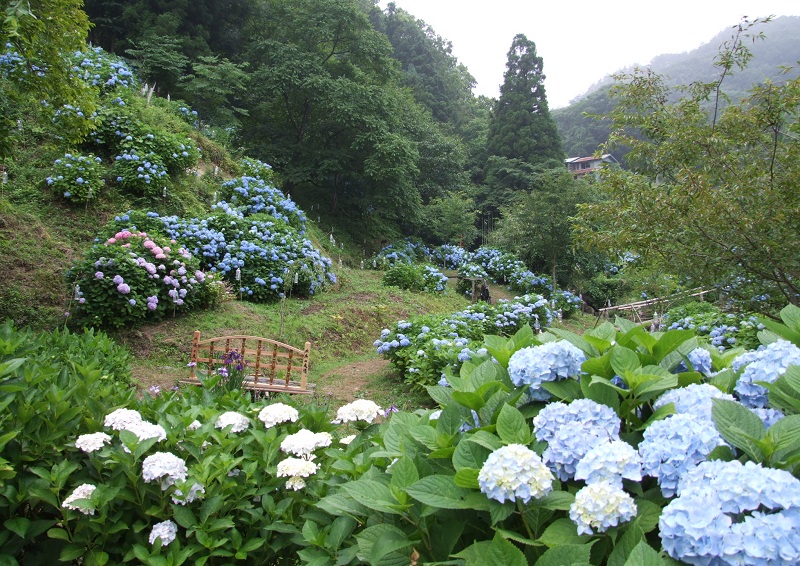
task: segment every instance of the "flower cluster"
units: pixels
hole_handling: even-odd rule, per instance
[[[755,463],[713,461],[702,463],[686,473],[679,483],[678,496],[665,507],[659,520],[660,537],[665,551],[674,558],[692,564],[796,564],[800,559],[800,481],[785,471],[765,468]]]
[[[67,153],[61,158],[57,159],[54,163],[54,173],[46,178],[47,185],[55,192],[71,202],[78,203],[83,203],[99,196],[104,183],[101,159],[91,154],[86,155]]]
[[[267,428],[271,428],[279,424],[286,422],[296,422],[299,417],[299,412],[295,408],[283,403],[274,403],[263,408],[258,415],[258,419],[262,421]]]
[[[242,218],[255,214],[267,214],[294,227],[302,235],[305,231],[307,218],[301,209],[288,197],[261,177],[252,177],[244,176],[223,183],[220,189],[219,201],[211,207],[222,210],[229,215]]]
[[[359,399],[339,408],[336,417],[333,422],[337,424],[359,421],[364,421],[368,423],[372,423],[376,417],[381,416],[383,413],[380,407],[372,401],[363,399]]]
[[[74,75],[90,85],[99,88],[104,91],[110,91],[119,86],[132,88],[136,86],[135,77],[126,63],[120,58],[105,51],[101,47],[97,47],[74,52],[71,57],[72,65],[71,70]]]
[[[767,406],[768,400],[768,390],[756,382],[763,382],[772,383],[785,373],[788,366],[800,364],[800,348],[785,340],[778,340],[753,352],[749,352],[737,357],[733,362],[733,368],[737,371],[744,367],[734,389],[740,400],[746,406],[752,408],[763,408]]]
[[[513,444],[499,448],[490,454],[479,471],[478,480],[481,492],[485,493],[489,498],[500,502],[521,500],[525,504],[532,498],[538,499],[548,494],[552,489],[553,475],[537,454],[525,446],[518,444]]]
[[[231,427],[230,432],[237,433],[245,431],[249,428],[250,422],[246,416],[234,411],[229,411],[221,414],[217,419],[215,423],[215,428],[221,429],[223,430],[230,426]]]
[[[163,491],[177,482],[181,482],[186,480],[188,473],[186,462],[182,459],[169,452],[156,452],[145,459],[142,466],[143,471],[142,476],[145,482],[160,481]]]
[[[420,240],[409,238],[390,243],[379,251],[373,259],[372,265],[380,269],[385,269],[397,263],[404,263],[411,264],[420,261],[427,260],[430,256],[430,251]]]
[[[100,432],[81,435],[76,439],[75,446],[79,449],[86,453],[91,453],[101,449],[106,444],[110,444],[111,437],[105,433]]]
[[[157,539],[160,539],[162,546],[166,546],[175,540],[177,533],[177,525],[171,520],[161,522],[157,523],[153,526],[150,534],[148,540],[151,545],[155,543]]]
[[[287,487],[296,491],[305,487],[305,479],[314,474],[318,471],[319,466],[311,460],[303,458],[294,458],[290,457],[285,459],[278,463],[277,468],[277,477],[290,477],[286,484]]]
[[[199,270],[199,263],[188,252],[171,241],[139,231],[120,230],[105,242],[95,244],[83,261],[72,268],[71,275],[78,282],[83,298],[74,312],[79,322],[85,322],[98,326],[106,325],[123,326],[135,320],[160,318],[171,308],[172,312],[208,304],[215,296],[213,278]]]
[[[590,483],[578,491],[569,511],[570,518],[577,526],[577,533],[590,535],[600,532],[604,532],[610,528],[630,520],[636,516],[637,508],[632,497],[614,482],[606,481],[600,481]]]
[[[746,348],[754,348],[759,344],[757,333],[765,327],[752,315],[747,313],[741,314],[724,313],[713,304],[705,302],[697,302],[674,308],[665,313],[662,322],[662,326],[667,329],[692,329],[697,336],[706,338],[709,343],[721,352],[736,346],[742,346]]]
[[[139,155],[135,149],[131,149],[116,156],[113,172],[119,187],[134,194],[155,197],[162,196],[163,187],[169,185],[169,179],[167,170],[159,156],[153,153]]]
[[[462,247],[449,244],[445,244],[434,249],[431,254],[436,263],[447,269],[457,269],[462,264],[467,253],[465,249]]]
[[[682,475],[701,462],[705,461],[713,449],[725,443],[708,418],[699,418],[689,414],[676,414],[652,423],[645,429],[643,441],[638,445],[643,462],[643,470],[645,474],[656,478],[665,497],[670,497],[675,494]]]
[[[653,407],[657,409],[669,403],[674,403],[675,412],[681,414],[689,414],[701,419],[712,420],[712,399],[718,399],[735,400],[733,396],[722,392],[713,385],[704,383],[702,384],[691,384],[687,386],[670,390],[663,394],[653,403]]]
[[[607,442],[603,442],[590,449],[578,463],[576,467],[575,479],[584,480],[589,484],[600,482],[606,482],[621,487],[623,478],[634,481],[642,481],[642,461],[638,452],[629,444],[621,440],[614,440]]]
[[[62,506],[68,509],[80,511],[82,513],[86,515],[94,515],[95,511],[94,507],[90,505],[88,506],[84,503],[77,503],[80,501],[90,500],[92,495],[96,489],[96,486],[89,484],[83,484],[79,486],[63,501]]]
[[[281,451],[292,454],[298,457],[304,458],[308,460],[313,459],[313,452],[318,448],[330,446],[332,442],[332,436],[326,432],[315,433],[306,429],[302,429],[296,433],[287,436],[281,443],[280,447]]]
[[[581,365],[586,359],[585,354],[569,342],[563,340],[525,348],[517,351],[511,356],[508,366],[509,376],[516,386],[529,385],[529,395],[535,400],[545,400],[550,398],[550,393],[542,388],[542,383],[576,377],[580,374]]]

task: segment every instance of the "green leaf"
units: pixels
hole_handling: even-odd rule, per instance
[[[661,506],[646,499],[639,498],[635,500],[637,507],[637,514],[636,521],[637,525],[644,533],[648,533],[654,529],[658,524],[662,510]]]
[[[337,516],[344,514],[358,516],[365,516],[369,514],[368,508],[347,494],[339,492],[326,496],[316,503],[316,507],[332,515]]]
[[[642,426],[636,430],[645,430],[649,425],[658,420],[664,419],[666,417],[676,413],[674,403],[668,403],[658,408]]]
[[[199,514],[200,522],[205,523],[210,516],[218,511],[223,507],[224,501],[223,496],[218,495],[207,498],[200,507]]]
[[[6,528],[11,531],[18,535],[20,538],[25,539],[29,527],[31,522],[29,519],[22,517],[17,517],[10,519],[8,519],[3,523]]]
[[[694,330],[671,330],[664,333],[658,340],[652,348],[652,353],[658,363],[665,358],[665,356],[676,349],[685,342],[695,337]]]
[[[595,375],[609,379],[613,378],[615,374],[614,370],[611,365],[611,352],[607,352],[603,355],[595,358],[589,358],[581,365],[582,372],[591,375]]]
[[[790,303],[785,306],[780,312],[781,320],[791,329],[800,332],[800,307]]]
[[[635,522],[627,527],[621,537],[615,542],[614,547],[608,559],[606,566],[623,566],[633,550],[636,546],[644,537],[644,532]]]
[[[504,566],[528,566],[528,563],[523,553],[514,545],[510,542],[504,539],[500,534],[496,534],[492,541],[483,541],[475,543],[453,556],[465,559],[464,566],[487,566],[491,565]]]
[[[459,487],[470,489],[479,489],[478,477],[480,470],[473,468],[461,468],[455,473],[454,480],[455,484]]]
[[[543,508],[553,510],[562,510],[567,511],[575,500],[574,494],[564,491],[551,491],[549,494],[535,501],[536,505]]]
[[[357,481],[342,484],[342,489],[354,499],[363,505],[376,511],[394,514],[402,514],[401,505],[392,494],[390,489],[387,485],[375,480],[362,479]],[[410,488],[406,488],[406,491],[413,496],[410,492]]]
[[[407,493],[412,497],[425,504],[435,507],[447,509],[488,509],[488,503],[485,495],[471,490],[459,487],[455,483],[453,476],[431,475],[422,479],[407,489]]]
[[[453,391],[452,396],[453,400],[463,406],[476,411],[480,410],[484,406],[485,402],[484,398],[479,394],[475,392]]]
[[[800,345],[800,333],[798,328],[791,328],[787,326],[770,319],[759,317],[759,322],[763,324],[769,331],[791,342],[796,345]],[[759,337],[762,335],[759,332]]]
[[[580,545],[591,538],[586,535],[578,535],[575,523],[571,520],[567,518],[563,518],[553,521],[536,541],[550,547],[554,547],[568,545]]]
[[[480,469],[491,451],[474,442],[462,440],[456,447],[452,460],[455,470],[460,470],[464,468],[473,468]]]
[[[582,397],[582,392],[580,384],[575,379],[568,379],[550,382],[543,382],[542,387],[558,399],[564,401],[569,402]]]
[[[502,442],[497,436],[487,431],[479,430],[466,436],[465,440],[476,443],[491,451],[496,450],[503,446]]]
[[[619,407],[620,400],[618,394],[612,389],[604,385],[596,382],[593,384],[591,376],[583,374],[580,379],[580,385],[583,396],[596,402],[611,407],[616,411]]]
[[[507,444],[520,444],[527,445],[531,440],[530,429],[521,413],[515,408],[505,403],[501,409],[496,425],[498,434],[502,441]],[[480,466],[471,466],[476,467],[480,468]]]
[[[536,566],[590,566],[590,558],[591,544],[582,544],[580,545],[567,545],[551,548],[544,553],[536,562]]]
[[[373,565],[379,564],[383,558],[392,553],[411,546],[412,543],[406,534],[398,528],[390,524],[382,523],[367,527],[355,536],[358,542],[359,550],[358,554],[359,558]]]
[[[192,511],[189,507],[183,505],[173,504],[172,507],[174,520],[179,525],[187,529],[192,528],[197,525],[197,519]]]
[[[712,399],[713,405],[712,414],[716,427],[722,438],[735,447],[745,452],[752,459],[758,462],[763,462],[766,456],[755,443],[766,436],[766,428],[758,416],[739,403],[723,399]]]
[[[664,562],[658,552],[648,545],[643,539],[633,549],[624,565],[625,566],[663,566]]]
[[[335,519],[329,528],[327,534],[325,541],[326,547],[333,550],[338,550],[345,541],[355,529],[358,524],[352,517],[340,516]]]
[[[779,420],[768,429],[767,435],[772,438],[776,451],[792,451],[800,449],[800,415],[789,415]]]
[[[641,364],[638,356],[630,349],[617,345],[610,352],[610,364],[616,375],[623,376],[628,372],[631,372],[641,367]]]
[[[396,461],[391,467],[391,486],[394,488],[403,489],[419,480],[419,472],[411,459],[407,456],[403,456]]]

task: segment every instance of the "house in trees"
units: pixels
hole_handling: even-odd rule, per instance
[[[604,154],[599,157],[589,156],[591,157],[573,157],[565,159],[565,164],[569,172],[577,179],[581,178],[588,174],[592,174],[597,173],[603,164],[611,164],[618,165],[618,161],[610,154]]]

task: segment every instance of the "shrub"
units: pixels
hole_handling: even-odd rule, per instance
[[[146,233],[122,230],[105,242],[96,244],[90,249],[85,258],[71,269],[66,277],[75,284],[74,308],[71,314],[73,325],[87,324],[91,326],[122,327],[147,320],[156,320],[166,315],[210,305],[218,295],[214,275],[201,272],[199,263],[190,253],[175,243],[156,235],[150,236]]]
[[[385,286],[394,286],[405,290],[416,291],[431,293],[445,293],[449,279],[433,267],[414,264],[398,263],[389,267],[382,277],[382,281]]]
[[[708,342],[722,352],[729,348],[740,347],[751,349],[757,346],[759,342],[757,334],[764,327],[755,316],[749,313],[725,313],[713,303],[695,301],[671,309],[664,314],[661,322],[662,328],[673,329],[691,329],[699,336],[707,337]]]
[[[52,176],[47,177],[46,182],[55,193],[64,197],[68,202],[83,203],[100,196],[104,182],[103,176],[104,172],[101,159],[91,154],[86,155],[66,153],[63,158],[57,159],[54,164],[55,171]]]
[[[463,262],[468,252],[463,247],[447,244],[445,244],[433,249],[432,256],[436,263],[447,269],[458,269]]]
[[[278,189],[268,184],[267,180],[259,178],[245,176],[227,181],[221,185],[217,203],[212,208],[223,210],[226,214],[240,218],[261,214],[268,215],[293,227],[302,235],[305,231],[307,218],[301,209]]]

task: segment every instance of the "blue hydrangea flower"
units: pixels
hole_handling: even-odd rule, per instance
[[[500,502],[520,500],[526,504],[531,498],[540,498],[548,494],[552,489],[553,475],[537,454],[525,446],[518,444],[512,444],[500,448],[491,453],[483,465],[478,475],[478,480],[481,492],[486,494],[489,498]]]
[[[575,479],[584,480],[589,484],[604,481],[622,488],[622,478],[636,481],[642,481],[642,464],[641,457],[635,448],[620,439],[602,443],[589,450],[576,466]]]
[[[683,414],[690,414],[698,418],[712,420],[712,399],[723,399],[735,401],[735,398],[731,395],[724,393],[714,386],[709,384],[691,384],[685,387],[673,389],[668,391],[663,394],[654,402],[653,407],[657,409],[669,403],[674,403],[676,413]]]
[[[572,423],[572,424],[559,428],[550,440],[543,454],[543,460],[556,474],[560,480],[565,481],[574,478],[578,463],[596,446],[618,438],[612,437],[602,428]]]
[[[768,429],[778,421],[785,417],[784,413],[779,410],[771,408],[751,408],[750,411],[757,415],[761,420],[767,429]]]
[[[566,425],[571,428],[575,428],[575,424],[582,425],[582,428],[596,428],[605,432],[608,437],[614,439],[618,438],[621,421],[613,409],[589,399],[578,399],[567,405],[561,402],[553,402],[544,407],[533,420],[535,436],[538,441],[549,442],[558,430]]]
[[[675,493],[681,476],[699,463],[706,460],[709,453],[717,446],[725,444],[709,419],[701,419],[689,414],[676,414],[650,424],[644,432],[644,438],[638,448],[643,460],[643,470],[645,474],[656,478],[665,497],[672,497]]]
[[[783,565],[796,564],[800,561],[800,481],[786,471],[764,468],[755,463],[711,461],[702,463],[685,474],[680,483],[677,497],[664,508],[659,523],[662,545],[671,557],[690,564],[779,564]]]
[[[785,340],[779,340],[764,347],[759,348],[756,352],[749,352],[734,359],[733,366],[735,370],[745,367],[738,380],[734,390],[743,404],[751,408],[757,408],[766,407],[768,403],[768,392],[766,388],[756,383],[758,381],[772,383],[785,373],[788,366],[800,364],[800,348]]]
[[[708,375],[712,373],[712,361],[710,353],[706,350],[702,348],[696,348],[689,353],[687,357],[692,366],[695,371]]]
[[[540,387],[544,381],[555,381],[574,377],[580,374],[582,364],[586,358],[582,351],[570,343],[564,340],[556,342],[549,342],[541,345],[524,348],[514,353],[509,360],[508,370],[511,379],[516,386],[530,385],[530,393],[533,398],[539,400],[545,400],[550,398],[550,393]]]
[[[600,481],[588,485],[578,491],[569,511],[570,519],[577,525],[577,533],[590,535],[600,532],[604,532],[610,528],[631,520],[637,514],[637,508],[631,496],[622,490],[620,486],[608,481]]]

